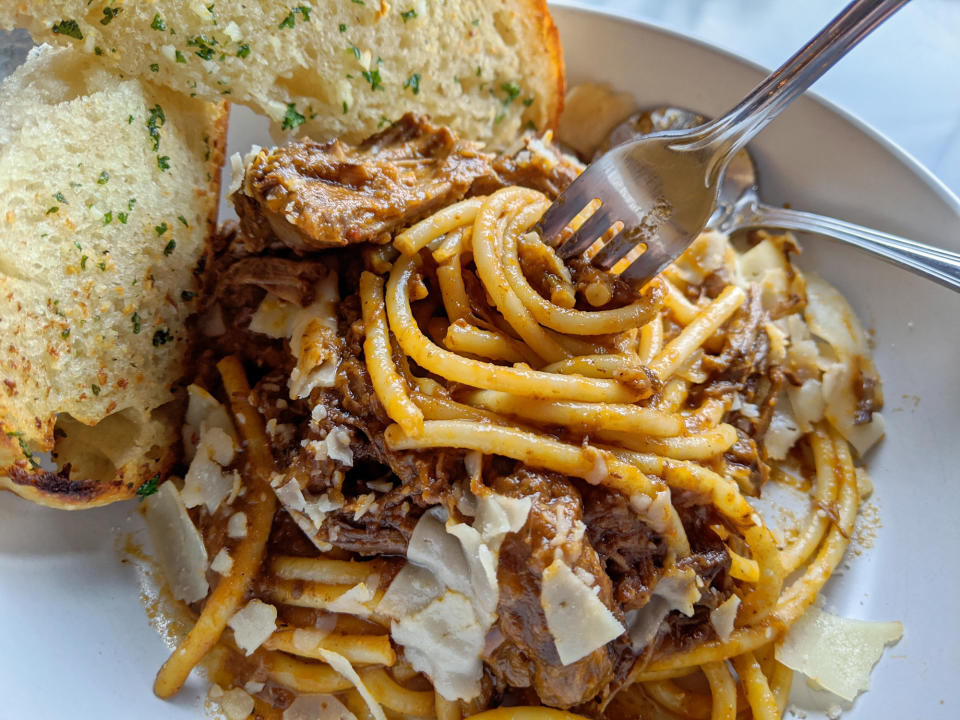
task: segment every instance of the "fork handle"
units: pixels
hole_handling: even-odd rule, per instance
[[[708,176],[710,183],[718,181],[728,161],[752,138],[861,40],[910,0],[854,0],[802,48],[752,90],[741,102],[723,116],[703,127],[699,137],[691,142],[678,145],[676,149],[707,150],[714,156]]]
[[[749,206],[738,208],[720,229],[726,232],[741,229],[760,227],[773,227],[823,235],[864,250],[894,265],[908,270],[960,293],[960,254],[952,252],[844,221],[807,212],[775,207],[752,202]]]

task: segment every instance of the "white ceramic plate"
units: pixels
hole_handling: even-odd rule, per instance
[[[845,717],[879,719],[959,717],[960,619],[955,609],[960,592],[960,493],[955,489],[960,444],[960,296],[865,256],[819,239],[806,240],[802,265],[817,270],[844,291],[875,336],[877,363],[884,379],[888,436],[869,459],[881,523],[873,548],[851,562],[827,587],[828,603],[842,614],[856,618],[903,621],[906,637],[887,653],[873,675],[873,686]],[[203,717],[204,683],[194,678],[176,700],[162,703],[151,694],[152,679],[169,651],[143,611],[136,569],[116,551],[117,537],[131,532],[141,544],[148,544],[133,503],[71,515],[39,508],[0,492],[0,720],[135,717],[139,719]],[[960,251],[960,204],[936,180],[876,133],[819,100],[800,99],[752,145],[761,169],[765,199],[827,213]],[[554,13],[562,35],[570,83],[598,79],[635,94],[641,106],[670,103],[716,115],[745,93],[763,73],[734,56],[656,28],[580,9],[559,7]],[[240,117],[231,129],[231,152],[245,150],[259,130]]]

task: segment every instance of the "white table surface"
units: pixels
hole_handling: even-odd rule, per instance
[[[824,78],[813,86],[813,90],[868,123],[906,150],[942,180],[956,194],[960,194],[960,0],[913,0],[858,46]],[[843,7],[844,0],[579,0],[582,5],[624,14],[687,34],[733,52],[769,68],[777,67]],[[0,32],[0,78],[23,58],[30,45],[29,37]]]

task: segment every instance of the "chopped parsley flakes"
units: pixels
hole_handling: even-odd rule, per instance
[[[166,328],[161,328],[154,333],[152,340],[153,346],[158,347],[167,343],[173,340],[173,336]]]
[[[166,30],[166,25],[164,21],[160,15],[156,14],[151,23],[150,27],[154,30],[158,31],[162,31]]]
[[[249,56],[250,52],[251,52],[249,44],[245,43],[239,44],[239,48],[236,54],[238,58],[244,59]]]
[[[186,61],[185,57],[180,50],[175,50],[175,62],[180,63],[186,63]]]
[[[412,19],[416,18],[417,14],[416,10],[411,8],[409,10],[401,12],[400,14],[404,22],[405,23]]]
[[[160,474],[155,475],[140,486],[136,491],[137,496],[142,500],[147,497],[154,494],[158,491],[158,486],[160,479]]]
[[[23,431],[9,431],[5,434],[9,437],[16,437],[21,450],[25,457],[33,468],[39,468],[40,464],[35,460],[26,442],[23,438]]]
[[[160,139],[160,133],[159,128],[163,126],[166,120],[164,112],[161,106],[157,104],[150,110],[146,125],[149,134],[152,140],[152,148],[155,152],[159,149]]]
[[[289,103],[282,124],[282,130],[292,130],[305,123],[306,117],[298,112],[294,103]]]
[[[212,60],[216,54],[216,52],[213,47],[217,44],[216,38],[209,38],[204,35],[199,35],[187,41],[187,45],[199,49],[194,53],[203,60]]]
[[[169,156],[158,156],[157,159],[158,168],[162,171],[167,171],[170,167]]]
[[[90,386],[93,393],[95,396],[99,396],[101,389],[98,385],[94,384]]]
[[[168,229],[168,225],[164,222],[159,225],[155,226],[155,230],[158,236],[162,236]]]
[[[278,26],[279,29],[288,28],[294,28],[296,20],[295,17],[299,13],[304,21],[309,22],[310,20],[310,16],[311,8],[307,6],[299,6],[292,9],[286,17],[282,20]]]
[[[106,184],[109,180],[109,175],[106,171],[102,171],[97,180],[97,184],[102,185]]]
[[[75,38],[75,39],[82,40],[84,36],[79,27],[78,23],[74,20],[68,20],[64,19],[52,25],[52,32],[55,34],[59,34]]]
[[[521,89],[515,82],[505,82],[499,88],[507,95],[504,101],[504,105],[508,105],[519,96]]]
[[[370,84],[371,90],[384,89],[379,69],[375,69],[371,71],[364,70],[361,74]]]
[[[100,24],[105,26],[110,24],[111,22],[122,10],[121,8],[116,8],[106,7],[102,10],[104,17],[100,20]]]
[[[136,312],[132,315],[131,320],[134,334],[139,334],[142,328],[142,324],[140,316]]]
[[[406,88],[411,88],[415,95],[419,94],[420,88],[420,79],[421,77],[419,73],[414,73],[404,82],[403,87]]]
[[[164,248],[163,253],[166,256],[170,256],[176,248],[176,243],[175,239],[171,239]]]

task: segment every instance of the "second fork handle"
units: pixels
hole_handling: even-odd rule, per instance
[[[718,181],[730,158],[792,102],[867,35],[910,0],[853,0],[803,47],[760,83],[739,103],[721,117],[703,126],[700,137],[677,148],[690,150],[709,150],[714,157],[707,184]]]
[[[932,280],[955,291],[960,292],[960,254],[927,245],[844,221],[806,212],[758,204],[748,208],[741,208],[740,216],[733,221],[727,231],[760,227],[773,227],[823,235],[860,248],[890,263]]]

